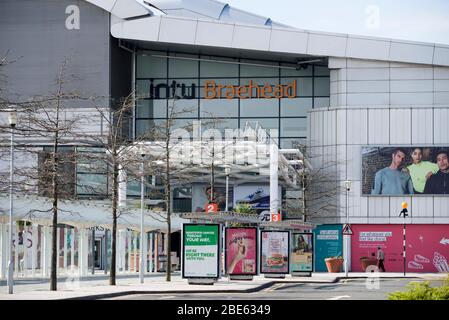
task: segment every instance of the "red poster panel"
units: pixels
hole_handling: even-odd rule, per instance
[[[365,257],[376,257],[377,249],[380,245],[385,256],[384,264],[386,272],[403,272],[403,267],[404,263],[403,258],[403,225],[373,225],[351,225],[353,233],[351,237],[351,270],[354,272],[363,272],[361,265],[360,258]]]
[[[449,258],[449,225],[406,225],[406,250],[407,272],[428,272],[432,273],[437,272],[449,272],[449,268],[448,264]]]
[[[257,228],[246,228],[242,227],[240,228],[226,228],[225,238],[226,246],[226,270],[228,274],[237,275],[257,275]]]

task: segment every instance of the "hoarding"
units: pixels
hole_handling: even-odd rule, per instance
[[[286,274],[289,273],[289,254],[290,250],[289,235],[289,231],[261,231],[261,257],[260,272],[263,273]]]
[[[313,233],[292,233],[292,242],[291,265],[291,272],[313,272]]]
[[[225,249],[226,273],[232,275],[257,275],[257,228],[251,228],[243,227],[241,228],[226,228],[225,233]]]
[[[332,257],[342,256],[342,224],[337,224],[335,225],[322,225],[318,226],[313,230],[314,236],[314,243],[315,247],[314,254],[314,268],[315,272],[324,272],[328,270],[325,263],[325,258]]]
[[[400,147],[391,146],[387,147],[362,147],[362,195],[381,195],[390,196],[413,195],[425,194],[426,195],[449,195],[449,178],[449,147],[436,147],[422,146]]]
[[[183,278],[219,278],[219,260],[220,252],[219,248],[220,233],[218,224],[183,224],[183,261],[182,268]]]
[[[411,224],[406,226],[406,271],[415,273],[420,272],[449,272],[449,225]],[[384,264],[386,272],[404,272],[403,245],[403,225],[353,225],[354,234],[352,237],[351,252],[352,270],[356,272],[362,271],[360,257],[376,257],[378,248],[381,247],[385,257]]]

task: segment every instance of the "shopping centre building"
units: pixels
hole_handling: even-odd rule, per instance
[[[312,171],[319,172],[328,192],[317,199],[327,198],[324,208],[307,216],[307,221],[315,224],[315,257],[340,256],[343,250],[342,224],[349,222],[352,228],[351,245],[351,269],[359,272],[361,256],[371,256],[380,245],[386,254],[385,265],[387,271],[403,272],[403,222],[407,225],[406,272],[449,272],[449,200],[444,185],[436,186],[438,191],[426,192],[427,175],[429,171],[445,180],[446,165],[442,155],[449,153],[449,48],[444,45],[303,30],[299,30],[212,0],[145,1],[141,0],[66,0],[22,1],[4,0],[0,5],[0,53],[8,52],[8,58],[15,61],[2,68],[5,76],[2,86],[10,101],[22,101],[52,92],[58,68],[64,59],[68,59],[67,71],[75,76],[70,87],[86,96],[104,97],[101,101],[107,108],[114,108],[114,102],[134,91],[135,107],[127,133],[130,139],[139,139],[154,127],[170,118],[169,112],[172,101],[183,107],[176,112],[176,127],[185,127],[196,121],[216,123],[219,130],[247,128],[249,124],[279,132],[275,139],[279,149],[307,151]],[[89,193],[92,188],[80,187],[75,190],[77,200],[68,201],[67,207],[84,212],[77,222],[63,215],[60,247],[63,267],[75,263],[85,269],[96,260],[98,269],[107,266],[108,232],[86,232],[86,226],[108,229],[106,199]],[[195,212],[204,210],[208,195],[208,180],[195,180],[173,190],[173,207],[176,212]],[[138,218],[137,214],[121,223],[119,271],[136,271]],[[260,179],[235,174],[229,173],[231,206],[255,194],[262,197],[270,195],[270,178]],[[49,236],[45,217],[34,221],[28,237],[39,246],[29,250],[28,264],[32,272],[48,268]],[[4,190],[0,202],[2,251],[1,276],[6,272],[8,193]],[[150,252],[164,252],[164,225],[146,220]],[[76,170],[76,180],[95,186],[107,184],[107,175],[81,167]],[[73,105],[73,114],[97,116],[90,101],[82,100]],[[84,126],[81,131],[100,135],[107,129],[100,119]],[[128,205],[141,196],[139,186],[130,182],[126,189]],[[44,199],[17,199],[22,215]],[[433,166],[416,171],[413,166],[412,153],[420,153],[421,165],[432,162]],[[290,192],[285,183],[280,184],[279,198],[286,200]],[[386,167],[405,168],[383,176],[377,172]],[[408,202],[409,217],[399,217],[402,202]],[[0,169],[6,178],[9,170],[7,157],[2,160]],[[324,263],[315,258],[315,271],[325,271]],[[36,142],[36,148],[49,148],[49,141]],[[174,231],[179,231],[183,219],[174,220]],[[92,239],[98,239],[97,246],[103,250],[92,249]],[[216,193],[224,192],[224,184],[216,186]],[[290,193],[299,201],[302,193]],[[18,231],[24,234],[23,225],[17,224]],[[23,258],[16,257],[18,269]],[[283,212],[285,220],[291,216],[289,212]],[[179,257],[179,244],[174,253]],[[147,267],[152,269],[153,258]]]

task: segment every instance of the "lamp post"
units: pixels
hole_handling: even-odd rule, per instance
[[[9,124],[11,128],[11,135],[10,154],[11,158],[10,163],[10,203],[9,226],[9,253],[8,276],[7,282],[8,284],[8,290],[9,294],[13,294],[13,278],[14,268],[13,245],[13,180],[14,152],[13,148],[14,142],[14,129],[16,125],[17,121],[17,110],[10,110],[8,117]]]
[[[229,184],[230,166],[226,164],[224,170],[225,168],[226,182],[226,193],[225,208],[225,212],[228,212],[228,202],[229,188]]]
[[[401,205],[403,209],[400,213],[399,216],[403,215],[404,219],[403,226],[403,259],[404,277],[406,274],[406,217],[408,216],[408,212],[407,208],[408,206],[407,202],[403,201]]]
[[[143,251],[144,235],[144,180],[145,176],[144,165],[145,153],[144,155],[143,150],[141,150],[141,155],[142,159],[141,166],[141,223],[140,230],[141,228],[140,237],[140,262],[139,275],[140,283],[144,284],[144,249]]]
[[[349,180],[345,180],[344,183],[346,190],[346,224],[350,223],[349,222],[349,190],[350,192],[352,182]],[[344,258],[345,264],[345,277],[348,277],[348,269],[349,249],[349,235],[344,235],[345,241],[345,260]]]

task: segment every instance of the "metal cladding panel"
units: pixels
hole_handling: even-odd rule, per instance
[[[347,178],[352,181],[361,179],[361,146],[359,145],[348,145],[347,148],[347,160],[346,158],[347,164]],[[360,188],[358,189],[353,189],[356,190],[360,190]]]
[[[447,46],[442,47],[438,46],[435,46],[435,49],[433,63],[436,65],[442,64],[444,65],[448,65],[449,63],[449,47]]]
[[[195,42],[197,45],[218,46],[225,45],[223,46],[232,47],[232,39],[233,35],[234,25],[222,23],[220,24],[202,21],[198,21],[197,32]]]
[[[0,5],[0,35],[2,52],[9,51],[8,59],[16,61],[4,68],[4,74],[7,80],[4,85],[10,99],[25,100],[37,95],[47,95],[55,90],[55,79],[64,60],[68,60],[66,75],[68,80],[66,90],[76,91],[84,97],[95,96],[107,97],[109,93],[109,13],[100,8],[83,1],[55,0],[43,0],[38,2],[30,0],[17,1],[13,0],[1,0]],[[75,107],[83,107],[92,103],[80,100]],[[79,16],[79,25],[76,23]]]
[[[353,57],[361,57],[367,59],[388,59],[390,46],[390,41],[376,41],[360,38],[350,37],[348,39],[347,51],[347,55]]]
[[[336,143],[338,144],[342,144],[346,143],[346,138],[347,140],[346,133],[346,118],[347,110],[336,110],[336,124],[337,128],[336,133]]]
[[[358,218],[367,216],[367,201],[366,197],[360,197],[359,195],[359,191],[361,187],[361,182],[358,180],[352,180],[352,183],[351,190],[349,193],[349,217],[356,217]]]
[[[328,35],[323,33],[322,34],[314,33],[309,33],[309,38],[308,43],[307,54],[316,55],[325,55],[341,57],[345,56],[346,51],[347,36]]]
[[[197,25],[197,21],[193,20],[173,18],[168,17],[164,16],[161,20],[159,35],[159,41],[163,42],[176,43],[191,44],[195,44],[196,31]]]
[[[421,217],[433,217],[433,215],[434,209],[433,211],[434,204],[433,197],[412,197],[412,200],[411,205],[409,209],[410,213],[409,213],[412,218]]]
[[[287,32],[283,30],[272,29],[270,41],[270,51],[277,52],[286,52],[303,53],[307,51],[308,39],[308,34],[304,32]]]
[[[357,110],[347,110],[347,144],[367,144],[367,110],[365,109],[360,110],[356,109]]]
[[[390,144],[411,144],[411,109],[390,109]]]
[[[329,145],[333,144],[333,146],[336,142],[336,111],[326,111],[328,112],[323,112],[323,141],[324,145]]]
[[[403,67],[391,68],[390,70],[391,80],[416,80],[420,79],[427,80],[432,80],[433,78],[433,71],[432,67],[422,67],[414,66],[412,67]]]
[[[434,111],[434,143],[437,144],[449,144],[449,125],[448,127],[449,119],[449,109],[445,108],[446,109],[439,109],[435,108]]]
[[[423,144],[433,144],[433,109],[412,109],[412,144],[422,143]]]
[[[368,203],[368,215],[371,219],[373,217],[379,218],[377,217],[388,218],[389,216],[389,199],[385,197],[367,197]]]
[[[232,47],[237,48],[265,51],[269,51],[271,29],[267,28],[258,28],[250,26],[235,25],[232,44]]]
[[[368,109],[368,144],[388,144],[390,139],[389,128],[389,109]]]
[[[443,196],[441,197],[434,197],[434,216],[437,217],[444,217],[448,218],[449,216],[448,212],[449,204],[449,197],[445,197]]]
[[[409,43],[392,41],[390,49],[390,59],[394,61],[400,61],[418,63],[426,63],[430,64],[433,62],[434,46],[432,45],[421,45],[413,43]]]

